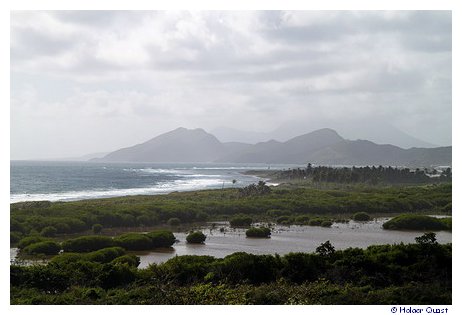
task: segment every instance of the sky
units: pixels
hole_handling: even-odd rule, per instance
[[[268,133],[297,125],[293,130],[308,132],[318,128],[341,126],[347,137],[349,130],[361,128],[362,138],[366,139],[380,128],[380,132],[387,133],[387,126],[429,143],[439,145],[452,145],[452,63],[452,20],[450,11],[13,11],[11,15],[10,48],[10,159],[36,159],[69,157],[98,152],[107,152],[142,142],[178,127],[201,128],[210,131],[225,127],[252,132]]]

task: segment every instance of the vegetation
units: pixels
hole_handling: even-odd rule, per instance
[[[353,215],[353,220],[358,221],[369,221],[371,220],[371,216],[368,213],[364,212],[358,212],[354,214]]]
[[[323,166],[314,167],[309,163],[305,169],[299,168],[279,171],[272,173],[272,177],[279,180],[300,180],[316,182],[351,183],[362,183],[375,185],[380,183],[385,184],[435,183],[448,182],[452,181],[452,172],[450,167],[440,173],[435,169],[419,169],[411,170],[408,168],[398,168],[378,166],[354,167],[345,167],[339,168]]]
[[[28,246],[32,244],[50,240],[52,239],[40,236],[29,236],[24,238],[23,238],[18,242],[17,246],[19,249],[23,249]]]
[[[95,234],[100,234],[102,232],[103,228],[104,227],[100,224],[94,224],[92,227],[92,232]]]
[[[37,255],[41,254],[48,255],[56,255],[60,252],[61,248],[61,247],[57,242],[51,241],[41,241],[43,242],[39,242],[31,244],[27,246],[22,250],[25,254],[32,255]]]
[[[190,233],[189,233],[185,240],[189,243],[193,243],[198,244],[204,243],[206,239],[206,235],[205,235],[200,231],[194,231]]]
[[[317,189],[310,187],[289,186],[273,187],[264,186],[265,194],[239,194],[238,189],[232,188],[228,189],[173,193],[167,195],[145,196],[134,196],[70,202],[23,202],[10,205],[10,221],[11,241],[16,242],[25,237],[37,235],[46,227],[56,227],[56,237],[77,233],[94,234],[93,225],[100,224],[104,229],[146,227],[157,224],[164,225],[171,223],[170,219],[177,218],[184,224],[199,222],[203,222],[204,218],[221,220],[226,219],[234,226],[248,227],[255,220],[273,220],[283,224],[309,224],[308,218],[321,218],[325,221],[337,217],[347,217],[357,212],[388,214],[404,213],[427,214],[452,214],[452,187],[450,183],[424,186],[388,187],[374,187],[357,185],[333,187],[326,189]]]
[[[249,237],[265,238],[269,238],[271,234],[271,230],[269,228],[265,227],[252,227],[246,231],[246,236]]]
[[[57,232],[57,228],[56,228],[52,226],[48,226],[44,228],[43,228],[40,234],[41,236],[48,237],[53,237],[55,236]]]
[[[393,218],[383,224],[383,229],[400,230],[432,230],[436,231],[443,230],[451,230],[451,218],[437,218],[424,215],[408,214],[404,214]]]
[[[62,243],[62,247],[65,252],[90,252],[109,247],[113,247],[116,246],[116,242],[110,237],[104,236],[97,236],[91,235],[89,236],[83,236],[73,239],[67,240]]]
[[[388,304],[452,304],[452,244],[442,245],[432,241],[431,234],[422,240],[417,244],[374,245],[366,249],[352,248],[337,251],[329,242],[322,243],[314,253],[292,253],[285,255],[255,255],[247,253],[235,253],[224,258],[216,258],[208,256],[178,256],[158,265],[154,264],[145,269],[137,269],[133,256],[122,255],[124,249],[105,249],[101,252],[82,254],[71,253],[58,255],[48,265],[20,266],[14,265],[10,266],[10,304],[17,304]]]
[[[176,218],[170,218],[167,222],[168,225],[172,226],[176,226],[180,225],[181,221],[180,219],[175,217]]]
[[[253,221],[252,217],[245,215],[240,214],[231,218],[229,222],[231,227],[246,227],[250,226]]]
[[[429,232],[416,238],[416,244],[375,245],[366,249],[352,248],[337,251],[329,241],[322,243],[314,253],[292,253],[285,255],[255,255],[247,253],[235,253],[224,258],[205,256],[177,256],[162,264],[153,264],[145,269],[138,269],[140,258],[126,251],[172,246],[176,240],[171,231],[157,230],[147,233],[127,233],[112,237],[92,234],[111,233],[160,225],[164,228],[181,225],[188,228],[206,220],[229,220],[231,227],[247,227],[246,235],[250,237],[268,237],[271,232],[269,228],[249,228],[253,222],[272,222],[329,227],[332,223],[352,218],[357,221],[368,220],[374,214],[412,213],[395,217],[382,226],[387,229],[451,230],[451,218],[438,219],[424,214],[452,214],[452,198],[451,169],[446,170],[438,177],[430,178],[431,170],[412,170],[377,167],[342,169],[309,166],[305,169],[280,172],[280,176],[311,184],[291,184],[269,187],[263,182],[238,189],[234,188],[176,193],[153,196],[137,196],[68,202],[23,202],[10,205],[10,242],[28,255],[55,255],[46,265],[10,266],[10,304],[396,304],[452,304],[452,244],[442,245],[437,243],[435,233]],[[189,243],[203,243],[207,237],[201,232],[192,232],[186,237]],[[419,186],[383,186],[375,184],[399,184],[403,183],[426,184]],[[56,240],[64,240],[60,245]]]
[[[176,239],[174,235],[171,231],[161,230],[157,230],[159,231],[155,231],[147,233],[146,235],[150,238],[154,248],[160,248],[164,247],[165,248],[170,247],[175,243]]]
[[[144,234],[136,233],[126,233],[128,234],[123,234],[114,238],[114,241],[116,245],[126,249],[127,250],[131,250],[135,251],[140,250],[148,250],[154,248],[153,243],[150,237]]]
[[[243,188],[239,188],[238,191],[240,197],[245,197],[258,196],[265,195],[271,193],[271,189],[268,187],[264,181],[259,181],[258,184],[250,184],[250,185]]]

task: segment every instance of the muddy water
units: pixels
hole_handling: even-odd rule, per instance
[[[347,223],[336,223],[329,228],[306,226],[274,226],[272,232],[271,239],[246,238],[244,229],[231,229],[225,222],[217,223],[215,229],[205,228],[201,231],[208,236],[204,244],[186,244],[186,233],[175,233],[178,243],[174,244],[172,249],[165,249],[156,251],[135,253],[141,258],[140,268],[144,268],[153,263],[161,263],[177,255],[208,255],[221,258],[235,252],[241,251],[256,254],[285,254],[291,252],[313,252],[322,243],[329,240],[336,249],[344,249],[350,247],[356,247],[365,248],[370,245],[378,244],[409,243],[414,243],[416,237],[424,233],[419,231],[392,231],[382,229],[382,224],[390,218],[380,218],[375,221],[364,223],[358,223],[351,221]],[[439,244],[452,242],[452,232],[441,231],[436,233]],[[224,228],[226,230],[220,233],[220,228]]]
[[[246,238],[244,229],[231,229],[227,222],[216,222],[213,229],[209,226],[202,229],[203,233],[208,236],[204,244],[187,244],[186,239],[187,233],[174,233],[178,241],[172,248],[152,251],[133,252],[141,258],[140,268],[144,268],[153,263],[160,263],[179,255],[208,255],[221,258],[233,253],[241,251],[256,254],[285,254],[291,252],[313,252],[322,243],[329,240],[336,249],[344,249],[350,247],[357,247],[364,248],[376,244],[415,243],[415,237],[423,235],[424,231],[398,231],[384,230],[381,225],[390,218],[381,218],[367,223],[359,223],[352,221],[348,223],[335,223],[329,228],[296,225],[288,226],[273,225],[271,238],[266,239],[252,238]],[[10,248],[10,262],[28,265],[32,263],[46,263],[46,260],[34,261],[15,261],[18,249]],[[436,232],[438,242],[443,244],[452,242],[452,233],[445,231]]]

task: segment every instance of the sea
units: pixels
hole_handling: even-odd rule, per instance
[[[254,176],[243,174],[249,170],[286,169],[301,166],[299,165],[236,164],[194,163],[103,163],[59,161],[10,161],[10,203],[41,200],[56,201],[70,201],[132,195],[147,195],[164,194],[176,191],[188,191],[206,189],[218,189],[234,187],[243,187],[264,179]]]

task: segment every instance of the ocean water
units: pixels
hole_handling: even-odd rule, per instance
[[[130,195],[144,195],[161,194],[176,191],[186,191],[204,189],[219,189],[223,187],[242,187],[258,181],[262,178],[242,174],[245,170],[258,169],[282,169],[296,166],[294,165],[235,164],[214,164],[206,163],[200,164],[170,163],[101,163],[79,162],[31,161],[10,161],[10,203],[35,200],[68,201]],[[236,183],[231,182],[235,179]]]

